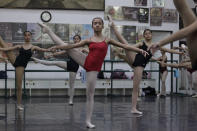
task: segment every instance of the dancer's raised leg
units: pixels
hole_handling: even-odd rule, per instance
[[[115,25],[111,17],[109,16],[107,16],[109,21],[109,25],[114,32],[119,41],[124,44],[128,44],[128,43],[124,37],[120,34],[115,26]],[[136,53],[131,51],[125,50],[126,56],[128,57],[128,61],[129,65],[132,65],[134,61]]]
[[[38,63],[49,66],[57,66],[66,70],[67,68],[67,62],[63,61],[52,61],[42,60],[32,57],[33,60],[37,63]]]
[[[12,51],[9,51],[5,52],[8,58],[12,65],[13,65],[16,59],[16,57]],[[9,47],[7,46],[9,45],[5,43],[1,37],[0,35],[0,47],[5,48]]]
[[[67,49],[67,54],[76,62],[83,67],[85,62],[86,56],[85,54],[75,49],[69,49],[68,51]],[[40,28],[43,28],[44,32],[48,34],[55,43],[59,45],[68,45],[68,43],[66,43],[63,41],[53,32],[52,31],[49,27],[41,23],[38,24],[42,27]]]

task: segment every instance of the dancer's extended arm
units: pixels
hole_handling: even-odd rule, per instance
[[[70,49],[84,46],[89,43],[91,42],[88,40],[83,40],[78,43],[74,44],[70,44],[55,46],[50,49],[61,49],[66,50]]]
[[[41,48],[37,46],[33,46],[32,49],[33,50],[35,50],[45,52],[49,52],[51,50],[49,49]]]
[[[0,51],[9,51],[18,49],[22,47],[22,45],[16,45],[16,46],[5,48],[0,48]]]
[[[157,42],[157,47],[160,47],[172,42],[178,40],[182,39],[190,35],[190,34],[195,32],[196,30],[197,32],[197,19],[195,22],[188,26],[174,33],[170,36],[169,36],[162,40],[158,43]]]
[[[109,39],[109,43],[116,46],[123,48],[127,50],[129,50],[139,53],[143,54],[144,56],[149,55],[147,52],[134,46],[127,44],[123,44],[112,39]]]
[[[170,53],[183,55],[185,53],[181,52],[177,51],[177,50],[165,48],[161,47],[160,50],[163,51]]]

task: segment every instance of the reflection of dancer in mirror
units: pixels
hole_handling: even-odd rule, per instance
[[[149,61],[152,56],[155,52],[154,50],[148,50],[149,46],[153,45],[152,44],[152,31],[149,29],[145,29],[143,33],[143,38],[144,36],[145,41],[139,43],[134,45],[136,48],[143,49],[143,50],[148,52],[149,54],[149,55],[145,57],[138,53],[137,55],[136,53],[131,51],[125,50],[126,56],[120,54],[114,50],[116,53],[114,54],[118,54],[119,57],[123,59],[133,68],[134,72],[133,84],[132,99],[132,104],[131,113],[142,114],[142,112],[138,111],[136,107],[137,105],[137,101],[138,93],[140,82],[142,78],[142,74],[144,69],[146,65]],[[110,22],[109,24],[113,30],[116,36],[120,41],[121,42],[125,45],[129,45],[127,41],[124,38],[118,31],[116,28],[116,27],[110,16],[108,16],[109,22]],[[163,48],[159,49],[166,52],[172,53],[183,54],[177,51],[165,48]]]
[[[73,105],[74,88],[74,84],[76,77],[76,76],[79,66],[71,57],[70,60],[68,62],[62,61],[50,61],[42,60],[35,58],[32,57],[32,58],[36,63],[40,63],[48,66],[54,66],[54,65],[64,69],[68,71],[69,71],[69,105]],[[66,51],[62,51],[54,53],[53,52],[52,56],[48,56],[48,58],[50,57],[54,57],[60,55],[66,54]],[[81,37],[79,35],[75,35],[74,37],[73,35],[73,40],[75,44],[81,41]],[[80,50],[81,52],[88,53],[88,50],[84,49],[77,49]]]
[[[165,53],[165,51],[161,51],[162,56],[159,56],[161,57],[154,59],[153,57],[152,59],[162,62],[160,63],[159,64],[159,70],[160,74],[159,72],[161,81],[162,82],[161,87],[161,92],[157,95],[158,97],[162,96],[166,96],[166,84],[165,84],[168,73],[167,68],[168,67],[161,63],[167,63],[167,57]]]
[[[163,63],[159,61],[158,62],[158,63],[163,64],[165,66],[167,66],[175,68],[186,68],[187,70],[191,70],[191,74],[192,73],[190,78],[188,82],[189,82],[189,87],[190,85],[189,89],[190,88],[194,87],[194,94],[191,96],[197,98],[197,88],[196,90],[197,84],[197,80],[196,82],[197,78],[197,74],[196,70],[195,73],[192,69],[192,65],[190,61],[182,62],[177,64],[173,63]]]
[[[197,55],[196,51],[197,45],[197,19],[195,15],[190,8],[187,3],[186,0],[173,0],[176,7],[183,21],[184,27],[184,28],[168,37],[162,40],[156,44],[153,45],[149,48],[158,49],[160,47],[172,42],[178,40],[182,39],[186,37],[187,39],[187,44],[189,51],[189,55],[191,59],[192,64],[192,68],[195,70],[197,70]]]
[[[43,29],[54,41],[56,43],[59,45],[51,49],[63,49],[67,50],[68,55],[80,65],[86,69],[87,73],[86,72],[87,78],[87,83],[86,96],[87,100],[86,105],[86,124],[88,128],[96,128],[94,127],[96,126],[91,123],[91,119],[93,110],[94,102],[94,94],[96,81],[98,72],[101,70],[102,64],[106,55],[108,47],[108,44],[112,44],[126,49],[135,51],[143,54],[144,55],[148,55],[147,52],[137,48],[133,46],[121,44],[121,43],[111,39],[107,38],[106,37],[102,35],[102,30],[104,27],[104,23],[102,19],[103,18],[97,17],[92,20],[92,26],[94,33],[94,35],[90,38],[82,41],[76,44],[69,44],[65,43],[56,35],[45,25],[41,24],[40,25]],[[88,56],[87,56],[80,52],[75,49],[70,49],[73,48],[80,47],[86,45],[90,46],[89,47],[89,51]]]
[[[174,49],[178,49],[185,53],[184,57],[182,61],[182,62],[177,65],[178,68],[183,68],[187,69],[188,86],[188,90],[189,90],[188,94],[191,95],[193,96],[191,97],[197,97],[197,93],[196,90],[197,90],[196,88],[197,84],[196,80],[197,78],[196,76],[197,72],[194,72],[196,71],[192,69],[191,62],[189,56],[189,51],[187,47],[187,45],[186,47],[183,43],[181,46],[182,47],[173,47]],[[194,96],[193,93],[193,88],[194,90]]]
[[[16,77],[17,95],[17,109],[22,110],[23,110],[23,108],[21,104],[22,100],[22,80],[24,72],[24,70],[26,67],[32,55],[32,53],[34,50],[43,51],[48,51],[48,49],[44,49],[37,46],[34,46],[30,43],[32,35],[31,32],[27,31],[24,32],[24,37],[25,43],[22,45],[16,45],[12,47],[8,47],[8,45],[4,42],[2,38],[0,36],[0,51],[4,51],[6,54],[11,64],[15,67],[16,71]],[[16,57],[13,52],[13,50],[16,50],[19,49],[19,55]]]

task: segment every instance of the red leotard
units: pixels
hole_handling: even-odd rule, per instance
[[[87,57],[86,58],[85,62],[84,67],[86,70],[87,71],[97,71],[99,72],[101,70],[102,64],[106,55],[108,47],[107,43],[105,41],[105,40],[101,42],[91,42],[89,45],[89,52]]]

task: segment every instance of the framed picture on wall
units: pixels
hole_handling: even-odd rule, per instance
[[[12,41],[17,42],[24,42],[24,34],[23,34],[25,30],[26,32],[27,28],[27,23],[12,23]]]
[[[0,23],[0,35],[4,41],[5,40],[7,42],[11,42],[12,40],[12,28],[10,27],[12,27],[11,23]]]
[[[141,23],[148,23],[149,19],[149,8],[140,8],[138,11],[138,21]]]
[[[68,42],[69,40],[69,24],[55,24],[55,28],[54,26],[55,30],[55,34],[57,34],[63,41]]]
[[[163,20],[161,21],[165,22],[172,23],[177,23],[178,21],[178,12],[174,9],[163,9]]]
[[[17,8],[34,9],[58,9],[75,10],[104,10],[105,8],[105,0],[0,0],[0,8]]]
[[[140,8],[130,7],[122,7],[123,17],[124,15],[124,20],[137,21],[138,19],[138,9]]]
[[[105,16],[110,15],[111,16],[113,20],[124,20],[123,12],[122,11],[122,7],[120,6],[107,6],[104,13],[104,19],[107,20],[107,17]]]
[[[134,0],[134,5],[137,6],[147,6],[147,0]]]
[[[153,26],[161,26],[162,24],[162,8],[151,8],[150,11],[150,25]]]

